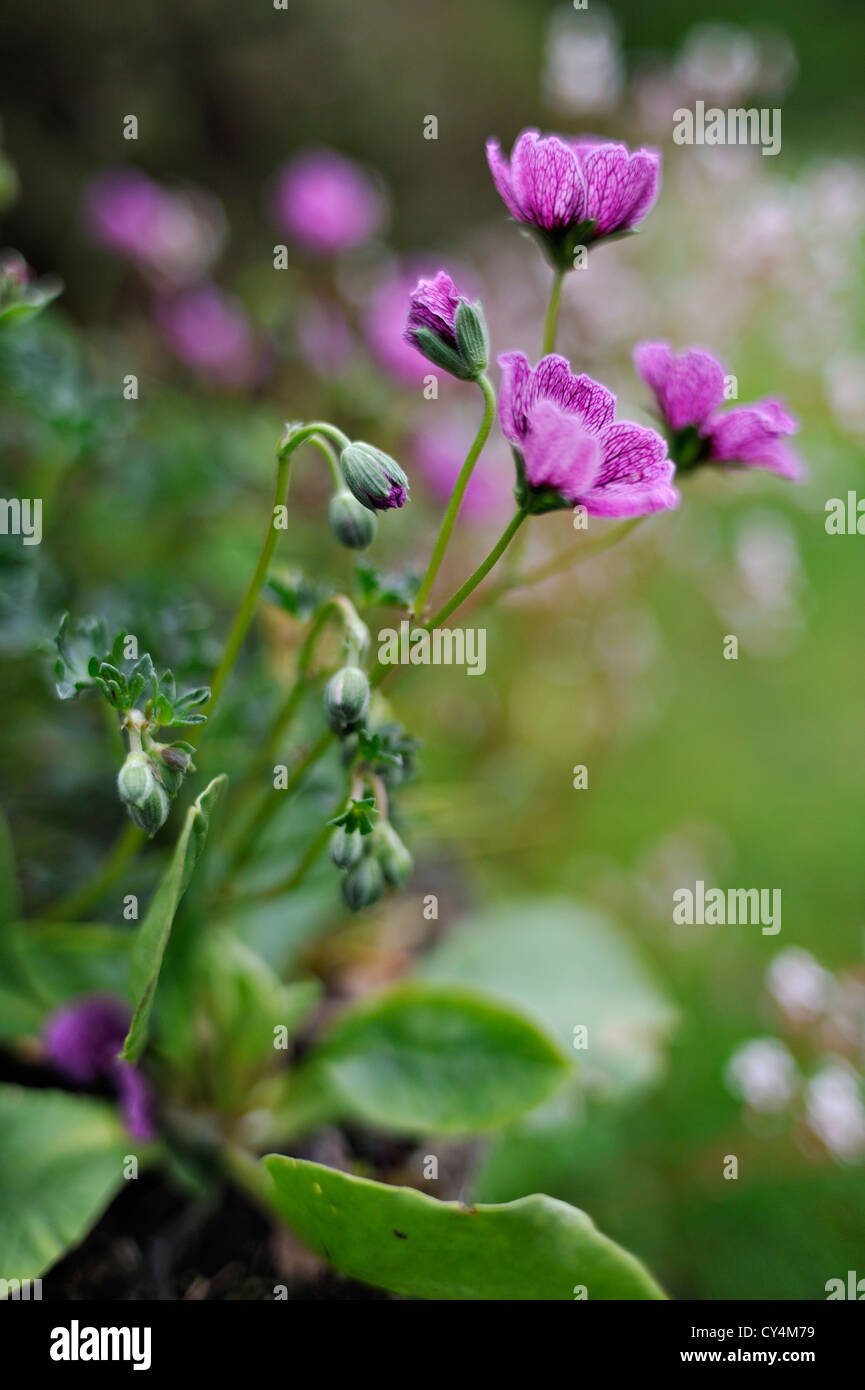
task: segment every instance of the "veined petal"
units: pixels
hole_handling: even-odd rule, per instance
[[[498,140],[491,138],[486,141],[486,156],[495,187],[512,216],[519,220],[526,220],[522,209],[515,193],[511,173],[511,164],[502,153]]]
[[[528,219],[539,227],[549,231],[565,228],[582,218],[585,201],[585,188],[577,157],[572,149],[556,136],[540,137],[536,131],[527,131],[518,140],[513,152],[512,167],[515,191]]]
[[[598,436],[588,431],[579,416],[566,412],[549,400],[540,400],[532,412],[530,427],[522,446],[527,479],[534,488],[553,488],[572,501],[592,486],[601,465],[602,451]]]
[[[532,376],[532,371],[526,356],[518,351],[500,355],[498,361],[502,371],[498,402],[499,419],[504,435],[513,443],[519,443],[525,435],[528,425],[529,390]]]
[[[591,515],[606,517],[632,517],[678,506],[679,492],[673,485],[674,466],[667,456],[666,443],[654,430],[629,422],[619,422],[604,429],[599,438],[604,452],[601,471],[593,487],[578,499]]]
[[[660,156],[653,151],[641,150],[632,155],[624,144],[608,144],[589,151],[583,158],[586,192],[585,216],[597,219],[596,235],[602,235],[631,227],[646,214],[657,196],[660,178]]]

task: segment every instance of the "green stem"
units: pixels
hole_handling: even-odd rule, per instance
[[[565,273],[564,269],[558,268],[554,273],[544,327],[541,355],[545,356],[555,351],[556,334],[562,287]]]
[[[490,602],[503,593],[514,589],[527,587],[564,572],[611,548],[622,540],[639,524],[645,520],[645,515],[626,519],[599,537],[574,548],[570,547],[543,564],[523,574],[504,579],[492,589],[487,597]]]
[[[427,600],[439,570],[456,521],[466,488],[477,460],[488,438],[494,418],[496,402],[494,390],[486,376],[480,376],[477,383],[484,396],[484,413],[476,436],[469,450],[452,492],[428,566],[414,602],[413,612],[423,615]]]
[[[273,501],[269,515],[266,535],[254,571],[243,600],[230,631],[222,657],[212,679],[210,700],[203,710],[211,715],[232,669],[251,622],[261,590],[267,576],[279,533],[275,526],[275,510],[281,503],[286,490],[290,464],[290,451],[279,455]],[[197,741],[190,736],[190,743]]]
[[[478,586],[498,561],[508,546],[528,514],[520,508],[514,515],[500,538],[484,560],[454,595],[424,626],[426,631],[432,631],[448,618]]]
[[[258,808],[242,833],[231,856],[229,869],[231,873],[236,872],[248,860],[258,832],[266,825],[281,803],[281,799],[286,793],[291,794],[298,786],[307,772],[329,748],[337,736],[329,729],[324,731],[295,767],[284,789],[277,795],[272,789],[263,798]]]

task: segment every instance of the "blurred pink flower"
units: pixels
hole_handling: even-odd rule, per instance
[[[418,427],[411,437],[411,455],[434,496],[440,501],[447,502],[450,496],[476,429],[476,423],[459,412]],[[468,518],[482,520],[499,517],[512,508],[513,488],[513,465],[503,441],[494,440],[488,446],[474,468],[463,498],[461,513]]]
[[[400,272],[386,276],[372,292],[364,314],[364,330],[370,347],[378,362],[399,382],[408,386],[419,386],[430,371],[429,364],[416,347],[404,338],[406,304],[418,278],[414,273]]]
[[[156,320],[173,352],[198,375],[224,385],[237,386],[247,385],[255,372],[256,357],[253,333],[245,314],[237,302],[213,285],[207,284],[158,301],[156,308]]]
[[[221,250],[225,235],[225,218],[219,202],[200,190],[167,190],[139,171],[128,169],[102,173],[91,181],[85,190],[83,207],[86,223],[93,238],[100,244],[133,262],[147,275],[178,285],[194,282],[207,272]]]
[[[381,197],[374,183],[358,165],[330,149],[317,149],[300,153],[282,169],[277,177],[274,199],[275,213],[280,223],[293,239],[308,250],[320,255],[333,255],[350,249],[370,239],[382,224],[384,210]]]

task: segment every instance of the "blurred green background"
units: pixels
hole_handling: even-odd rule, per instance
[[[826,536],[824,501],[862,486],[865,410],[861,60],[865,12],[858,3],[728,3],[698,17],[736,27],[714,43],[694,32],[693,5],[622,3],[588,10],[534,3],[323,3],[278,10],[206,3],[57,6],[6,0],[2,143],[20,178],[20,195],[2,214],[2,241],[67,284],[59,305],[16,345],[0,344],[3,494],[45,497],[45,539],[37,552],[3,542],[3,782],[25,890],[32,911],[95,865],[118,824],[110,762],[94,707],[56,708],[48,660],[37,651],[60,611],[104,611],[193,679],[206,672],[252,563],[269,494],[272,452],[284,419],[323,416],[396,452],[417,481],[415,506],[383,523],[374,557],[394,569],[416,563],[433,536],[439,505],[412,457],[414,432],[454,415],[469,441],[478,404],[462,385],[432,403],[389,377],[358,331],[350,362],[326,375],[297,342],[297,320],[310,294],[362,308],[365,286],[414,256],[467,267],[489,310],[497,349],[535,353],[547,279],[534,248],[505,223],[482,157],[485,137],[496,133],[506,146],[525,124],[664,144],[666,178],[659,205],[634,243],[603,250],[567,288],[559,341],[574,363],[618,389],[623,415],[642,419],[646,404],[627,357],[635,338],[660,335],[717,349],[738,377],[741,400],[781,393],[800,417],[810,481],[798,490],[769,477],[707,476],[686,484],[682,511],[653,519],[610,555],[476,615],[488,626],[486,678],[446,668],[407,672],[393,699],[398,716],[423,739],[422,775],[406,801],[419,870],[404,912],[418,912],[421,893],[439,893],[443,923],[504,900],[566,895],[612,916],[643,957],[679,1019],[657,1073],[621,1097],[589,1099],[584,1112],[528,1125],[484,1156],[476,1193],[497,1201],[540,1189],[583,1206],[603,1230],[642,1257],[675,1297],[820,1299],[827,1280],[865,1265],[862,1161],[843,1161],[803,1126],[801,1113],[756,1116],[724,1084],[729,1055],[753,1036],[783,1036],[806,1071],[840,1049],[826,1030],[789,1026],[766,992],[766,970],[779,951],[798,946],[844,981],[862,980],[863,626],[861,538]],[[244,305],[268,365],[250,390],[225,390],[179,367],[154,326],[148,287],[88,237],[80,207],[87,180],[116,164],[196,185],[221,200],[230,232],[213,278]],[[307,145],[330,145],[381,174],[392,210],[385,241],[336,270],[294,255],[288,272],[274,271],[268,182],[284,160]],[[696,151],[671,145],[671,109],[719,91],[718,104],[782,107],[783,151],[775,160],[751,150]],[[244,739],[263,729],[295,637],[266,618],[245,688],[227,702],[205,771],[243,764]],[[672,890],[692,881],[783,889],[783,929],[672,927]],[[345,574],[348,562],[323,527],[324,479],[301,467],[297,516],[283,549],[309,573]],[[609,74],[593,101],[589,79],[568,95],[555,80],[555,42],[586,21],[596,46],[584,72]],[[495,519],[471,515],[449,557],[442,594],[462,579],[496,535]],[[526,552],[538,562],[575,540],[567,515],[535,521]],[[390,927],[344,924],[326,871],[316,889],[343,939]],[[139,374],[141,400],[122,401],[120,377]],[[139,116],[139,141],[121,140],[125,114]],[[573,765],[588,765],[589,790],[572,789]],[[739,660],[722,659],[727,633],[740,636]],[[511,466],[499,439],[492,461],[503,479]],[[721,1178],[727,1154],[739,1156],[739,1180]],[[426,115],[438,115],[439,140],[422,140]],[[843,1055],[861,1070],[861,1038]]]

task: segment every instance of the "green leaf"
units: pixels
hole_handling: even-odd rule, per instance
[[[133,1145],[109,1102],[48,1090],[33,1090],[7,1085],[0,1086],[0,1279],[36,1279],[81,1240],[103,1212],[123,1182],[122,1161]]]
[[[224,774],[212,781],[187,811],[186,818],[169,866],[162,878],[137,935],[130,965],[130,989],[132,998],[137,1002],[122,1054],[127,1061],[136,1062],[143,1052],[147,1037],[149,1019],[163,958],[179,903],[186,889],[204,844],[213,808],[227,780]]]
[[[21,923],[5,929],[0,955],[0,1038],[20,1037],[38,1032],[48,1014],[68,999],[90,993],[108,993],[125,997],[134,932],[97,924]]]
[[[300,1071],[314,1068],[342,1113],[406,1132],[466,1133],[504,1125],[548,1098],[569,1075],[568,1059],[529,1019],[494,1000],[465,989],[411,983],[394,989],[342,1015]]]
[[[421,961],[417,972],[424,981],[468,986],[482,990],[525,1011],[546,1029],[581,1065],[581,1080],[601,1092],[618,1095],[655,1078],[662,1064],[664,1044],[675,1023],[676,1014],[625,937],[602,916],[568,899],[539,898],[493,905],[476,916],[455,924],[450,934]],[[574,1051],[575,1027],[586,1027],[588,1047]]]
[[[584,1286],[589,1300],[660,1300],[665,1295],[638,1260],[599,1232],[585,1212],[539,1193],[506,1204],[468,1207],[460,1203],[439,1201],[412,1188],[395,1187],[359,1178],[310,1162],[272,1154],[262,1160],[274,1183],[277,1210],[293,1230],[317,1253],[345,1275],[404,1296],[429,1300],[480,1301],[574,1300],[576,1286]]]

